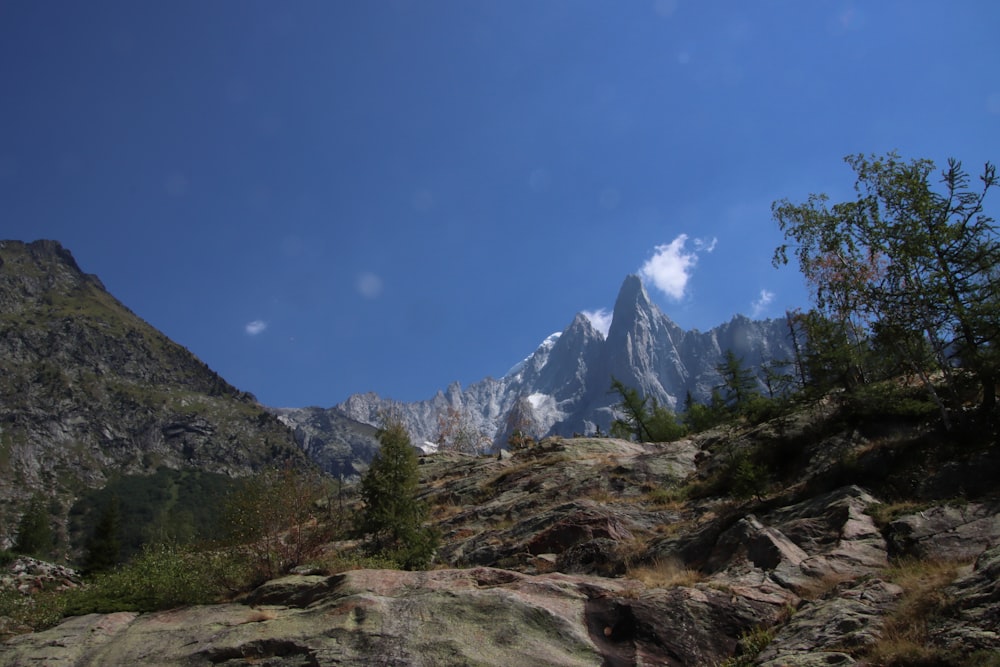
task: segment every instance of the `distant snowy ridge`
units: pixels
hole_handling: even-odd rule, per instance
[[[520,374],[530,361],[539,366],[543,366],[547,362],[548,354],[563,332],[555,332],[547,337],[532,354],[513,366],[504,376],[505,379],[514,377]]]
[[[618,295],[606,338],[584,313],[579,313],[565,330],[548,336],[531,355],[513,366],[501,379],[487,378],[464,388],[455,382],[428,400],[403,403],[370,393],[353,395],[332,409],[363,423],[375,424],[386,409],[401,417],[416,442],[435,443],[438,435],[438,417],[452,408],[460,411],[498,446],[504,446],[510,430],[512,410],[530,410],[529,418],[536,435],[608,432],[618,398],[609,391],[613,377],[676,410],[689,392],[697,400],[706,401],[721,381],[716,368],[730,349],[758,374],[762,365],[775,359],[790,359],[792,355],[785,320],[752,320],[741,315],[707,332],[682,330],[652,303],[639,277],[627,276]]]

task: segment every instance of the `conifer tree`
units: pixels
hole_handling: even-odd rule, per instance
[[[44,498],[37,493],[32,499],[27,509],[19,522],[16,542],[12,550],[16,553],[44,558],[49,557],[53,548],[53,537],[49,515]]]
[[[427,508],[416,499],[419,481],[417,457],[408,434],[400,421],[391,418],[378,434],[381,447],[362,478],[360,493],[365,505],[357,521],[357,531],[368,538],[371,550],[394,559],[402,566],[409,569],[422,567],[430,562],[437,544],[437,535],[432,529],[423,525],[427,515]]]
[[[666,407],[659,405],[655,398],[642,397],[638,389],[627,387],[618,379],[612,378],[612,391],[617,392],[622,399],[617,407],[622,415],[615,418],[611,426],[611,436],[629,439],[634,438],[640,442],[669,442],[682,437],[686,431],[685,426],[679,422],[673,411]]]
[[[121,557],[121,512],[120,503],[117,495],[113,495],[99,517],[92,535],[86,544],[86,552],[82,570],[89,574],[107,571],[112,569],[119,564]]]
[[[743,360],[735,355],[732,350],[728,350],[725,354],[723,362],[715,367],[721,377],[724,384],[720,388],[726,391],[726,398],[729,408],[735,413],[741,413],[750,400],[758,393],[756,388],[757,382],[753,372],[743,364]]]

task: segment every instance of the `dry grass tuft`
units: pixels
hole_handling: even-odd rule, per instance
[[[896,608],[885,620],[880,640],[865,655],[872,665],[923,665],[940,664],[943,654],[940,649],[929,645],[928,624],[933,618],[947,613],[950,602],[943,590],[958,577],[959,570],[967,563],[951,561],[929,560],[906,560],[889,567],[884,573],[886,578],[904,589],[904,594]]]
[[[844,573],[831,572],[820,578],[811,581],[806,585],[799,588],[796,592],[801,598],[808,600],[816,600],[823,597],[838,586],[844,582],[853,581],[857,577]]]
[[[661,509],[679,510],[683,508],[688,498],[688,487],[661,487],[650,490],[641,497],[644,501],[656,509]]]
[[[607,505],[617,503],[621,501],[621,496],[607,489],[599,488],[594,488],[581,495],[598,503]]]
[[[676,559],[657,559],[652,564],[633,567],[628,569],[626,576],[641,582],[650,588],[667,588],[679,586],[692,586],[704,579],[704,575],[699,571],[688,568]]]
[[[926,509],[930,505],[927,503],[919,503],[911,501],[904,501],[892,503],[879,503],[870,505],[864,510],[872,519],[878,528],[883,529],[890,523],[899,517]]]

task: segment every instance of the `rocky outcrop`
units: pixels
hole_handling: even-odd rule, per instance
[[[837,590],[820,600],[805,602],[784,626],[779,629],[769,646],[758,657],[759,664],[775,667],[790,665],[805,667],[809,665],[849,665],[857,663],[850,652],[857,653],[879,641],[885,617],[895,606],[903,592],[899,586],[877,579],[871,579]]]
[[[12,590],[26,596],[44,590],[65,590],[71,588],[79,587],[82,583],[78,572],[71,568],[51,563],[26,556],[18,556],[0,572],[0,589]]]
[[[899,516],[901,503],[877,511],[884,492],[928,465],[912,443],[926,442],[926,429],[919,425],[886,441],[884,430],[871,438],[855,425],[813,424],[806,418],[785,420],[780,441],[774,429],[728,427],[663,445],[598,438],[550,438],[516,454],[495,458],[447,452],[420,457],[421,499],[442,536],[437,569],[425,572],[323,570],[321,565],[267,583],[236,602],[138,615],[125,613],[80,617],[0,645],[0,664],[21,665],[329,665],[717,665],[736,655],[740,665],[869,665],[910,617],[929,656],[922,664],[971,665],[973,651],[1000,651],[1000,548],[995,530],[999,507],[992,498],[926,501]],[[717,481],[741,450],[802,443],[798,468],[781,466],[761,498],[736,499]],[[868,488],[845,476],[841,453],[854,461],[890,445],[903,451],[887,485]],[[913,559],[922,567],[953,559],[923,592],[900,574]],[[327,544],[329,551],[349,554],[355,543]],[[846,468],[866,480],[879,481],[861,465]],[[895,516],[885,527],[871,516]]]
[[[295,441],[311,460],[317,463],[321,469],[338,479],[356,480],[367,467],[379,447],[376,428],[349,418],[338,411],[311,407],[294,409],[282,408],[269,408],[270,412],[293,431]]]
[[[960,577],[944,591],[945,600],[951,601],[947,608],[948,614],[934,620],[929,633],[930,639],[934,644],[947,647],[958,646],[969,652],[1000,652],[1000,545],[982,552],[976,560],[972,571]]]
[[[890,523],[887,532],[891,554],[903,557],[932,558],[957,561],[970,560],[978,556],[990,546],[1000,545],[1000,503],[969,503],[958,505],[943,505],[929,508],[900,518]]]
[[[437,665],[680,665],[713,664],[731,653],[740,635],[760,622],[771,623],[782,613],[780,607],[705,587],[654,590],[637,597],[626,581],[564,574],[530,575],[487,568],[412,573],[395,571],[354,571],[332,577],[294,576],[270,583],[252,594],[253,606],[234,604],[188,608],[148,614],[123,613],[78,617],[44,632],[18,637],[0,647],[0,660],[6,665],[44,664],[50,667],[79,667],[152,663],[163,666],[238,665]]]

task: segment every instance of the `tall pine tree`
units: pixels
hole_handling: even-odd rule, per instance
[[[107,571],[112,569],[119,564],[121,557],[121,512],[120,503],[117,495],[113,495],[101,513],[95,526],[93,533],[86,543],[86,552],[82,568],[85,573],[90,574]]]
[[[49,513],[44,498],[37,493],[32,499],[26,511],[22,516],[18,526],[17,539],[12,550],[16,553],[44,558],[50,557],[54,545]]]

